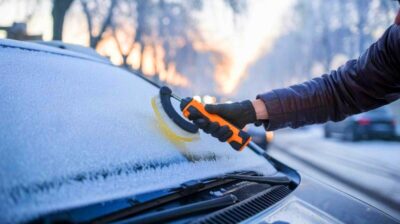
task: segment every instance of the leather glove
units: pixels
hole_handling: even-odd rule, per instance
[[[219,115],[220,116],[233,125],[241,129],[247,124],[257,122],[256,113],[251,101],[247,100],[245,101],[228,104],[212,104],[205,105],[205,109],[210,113]],[[212,122],[204,116],[194,108],[189,108],[190,115],[188,119],[192,121],[205,132],[210,134],[217,139],[222,142],[227,141],[231,137],[233,133],[228,126],[221,126],[216,122]],[[185,105],[191,100],[191,98],[187,98],[182,100],[181,105],[181,109],[183,110]]]

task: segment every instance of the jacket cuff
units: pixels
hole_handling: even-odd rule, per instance
[[[259,99],[263,101],[266,107],[268,114],[268,120],[263,121],[264,126],[267,131],[272,131],[276,130],[280,128],[286,127],[287,120],[285,116],[285,113],[283,113],[283,109],[278,95],[275,91],[271,91],[266,93],[257,95],[256,99]]]

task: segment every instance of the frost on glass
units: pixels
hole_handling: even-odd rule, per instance
[[[8,41],[1,40],[0,45],[0,204],[0,222],[20,221],[33,218],[40,214],[66,208],[173,186],[186,181],[237,170],[256,170],[268,175],[276,173],[275,169],[265,160],[246,150],[240,153],[202,133],[199,141],[188,143],[170,141],[160,130],[152,110],[150,101],[152,97],[158,93],[156,88],[127,72],[112,66],[88,60],[41,51],[35,51],[6,46]]]

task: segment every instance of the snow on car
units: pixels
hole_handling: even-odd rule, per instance
[[[158,94],[158,90],[143,80],[102,60],[93,59],[85,55],[51,47],[0,39],[0,140],[1,144],[0,157],[0,221],[23,221],[51,211],[62,209],[173,186],[191,179],[197,179],[237,170],[255,170],[270,175],[277,172],[266,160],[247,150],[239,153],[233,150],[226,144],[219,144],[211,137],[201,133],[201,140],[193,142],[175,144],[163,135],[153,113],[150,102],[152,97]],[[191,155],[196,161],[190,161],[187,157]]]

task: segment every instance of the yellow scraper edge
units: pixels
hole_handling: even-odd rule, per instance
[[[156,97],[158,96],[154,96],[151,101],[152,107],[155,113],[156,117],[157,120],[160,125],[161,129],[163,130],[167,137],[174,141],[179,141],[192,142],[197,137],[193,137],[181,136],[175,133],[172,129],[166,122],[164,119],[171,119],[168,117],[163,117],[163,116],[160,112],[156,102]],[[179,128],[178,125],[177,128]]]

